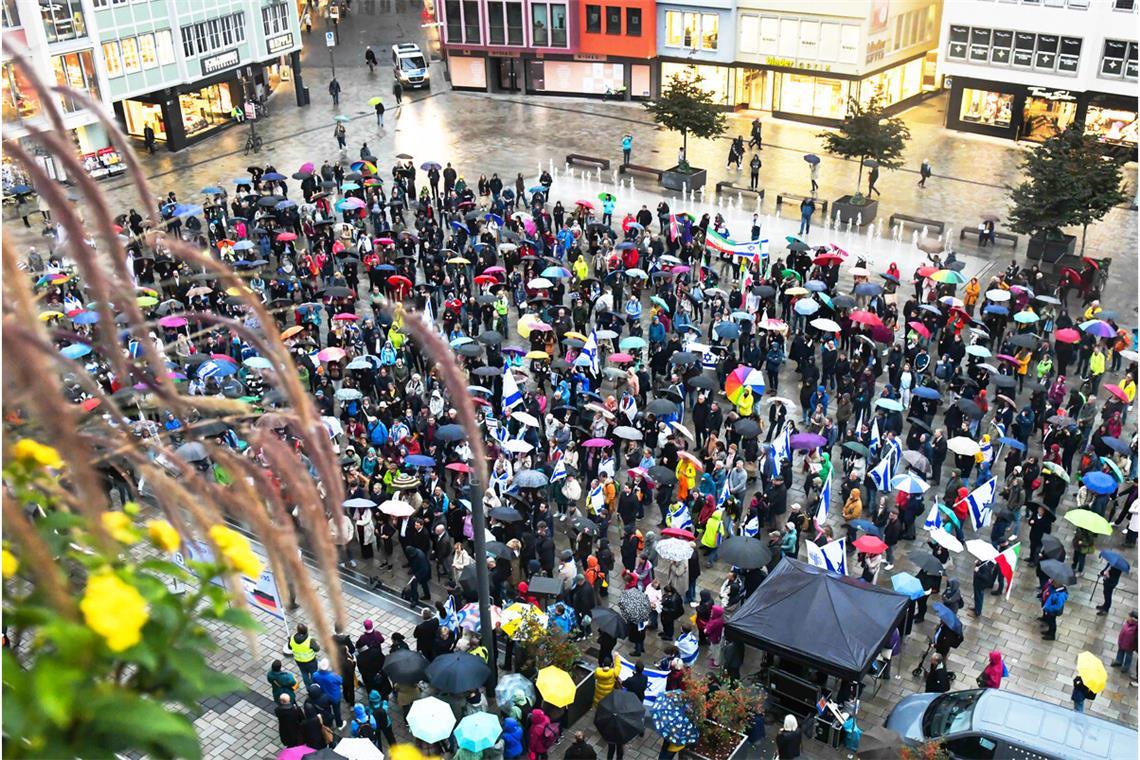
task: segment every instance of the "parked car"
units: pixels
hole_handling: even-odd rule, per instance
[[[430,76],[426,60],[418,45],[410,43],[392,45],[392,56],[393,74],[404,88],[412,89],[417,88],[430,88]]]
[[[975,689],[941,694],[928,693],[911,695],[899,701],[888,716],[884,725],[900,734],[908,744],[917,745],[931,739],[942,739],[950,756],[956,760],[979,760],[1010,758],[1031,758],[1035,760],[1136,760],[1138,735],[1135,729],[1057,705],[1003,690]]]

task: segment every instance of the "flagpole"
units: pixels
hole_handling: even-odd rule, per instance
[[[472,470],[472,524],[474,539],[476,586],[479,600],[480,632],[481,643],[488,653],[488,664],[491,670],[489,683],[497,682],[497,663],[498,653],[495,645],[492,627],[490,606],[489,579],[486,557],[486,521],[483,502],[484,494],[484,486],[480,483],[476,474]]]

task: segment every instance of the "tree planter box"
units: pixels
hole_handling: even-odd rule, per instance
[[[849,221],[853,225],[859,224],[865,226],[871,223],[877,215],[878,201],[870,200],[861,205],[851,204],[852,196],[846,194],[832,203],[833,218],[838,217],[841,224]]]
[[[682,755],[687,758],[694,758],[698,760],[744,760],[748,755],[748,750],[745,749],[747,738],[744,734],[734,732],[732,733],[739,738],[734,745],[723,749],[719,753],[712,755],[705,755],[701,750],[699,741],[695,748],[687,748],[683,751]]]
[[[705,185],[707,174],[705,169],[691,168],[689,172],[682,172],[675,166],[662,172],[661,179],[661,184],[667,188],[679,192],[685,190],[691,191],[699,189]]]
[[[572,674],[576,679],[576,688],[574,701],[563,709],[566,713],[564,726],[568,729],[578,720],[588,713],[592,709],[595,689],[595,675],[593,670],[583,665],[577,665]]]
[[[1026,257],[1030,260],[1037,260],[1047,263],[1057,264],[1066,258],[1074,255],[1076,237],[1071,235],[1063,235],[1062,240],[1050,240],[1041,235],[1033,235],[1028,240]]]

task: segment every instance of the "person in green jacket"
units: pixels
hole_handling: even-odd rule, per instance
[[[718,508],[707,518],[701,538],[701,543],[706,549],[707,557],[706,566],[710,568],[717,558],[717,550],[726,533],[724,522],[724,508]]]
[[[780,548],[783,555],[787,557],[794,558],[797,550],[797,533],[794,524],[790,522],[786,524],[785,531],[781,537]]]
[[[267,675],[267,679],[272,689],[274,703],[279,703],[282,695],[288,696],[291,702],[296,703],[295,691],[297,687],[297,680],[291,673],[284,671],[281,660],[274,660],[271,665],[271,669]]]

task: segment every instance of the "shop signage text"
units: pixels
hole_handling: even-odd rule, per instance
[[[884,38],[867,43],[865,62],[870,63],[884,59],[887,48],[888,40]]]
[[[291,32],[267,39],[266,44],[268,54],[275,54],[293,48],[293,35]]]
[[[240,59],[239,50],[233,49],[201,60],[201,69],[204,76],[211,75],[239,65]]]
[[[765,64],[769,66],[814,71],[827,72],[831,72],[831,65],[814,61],[785,58],[774,56],[765,56]]]
[[[1052,90],[1045,88],[1034,86],[1027,87],[1030,96],[1044,99],[1052,101],[1059,101],[1076,102],[1077,98],[1070,92],[1065,90]]]
[[[521,51],[491,51],[487,54],[493,58],[521,58]]]
[[[591,62],[603,62],[607,61],[607,56],[604,54],[597,54],[580,53],[574,54],[573,58],[576,61]]]

